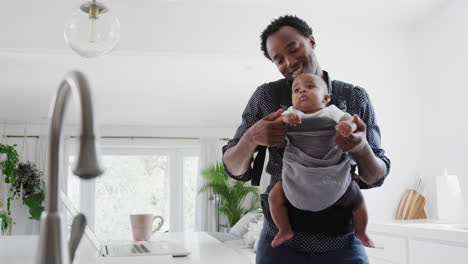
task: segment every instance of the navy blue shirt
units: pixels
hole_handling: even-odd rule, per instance
[[[242,123],[238,128],[234,136],[223,148],[223,153],[228,149],[236,145],[247,130],[258,121],[264,117],[276,111],[281,107],[278,101],[278,86],[281,89],[288,89],[287,92],[281,94],[290,94],[292,82],[282,79],[275,82],[267,83],[258,87],[250,99],[242,115]],[[374,110],[369,97],[365,90],[359,86],[355,86],[352,90],[351,98],[347,112],[352,115],[357,114],[367,126],[367,140],[375,155],[382,160],[386,165],[386,175],[378,182],[371,185],[359,180],[359,186],[364,189],[376,187],[382,185],[390,169],[390,160],[385,156],[385,152],[381,147],[381,137],[379,128],[377,124]],[[295,236],[291,239],[285,242],[285,245],[293,248],[300,252],[306,253],[317,252],[326,252],[350,246],[354,238],[354,232],[350,232],[341,234],[318,234],[302,232],[295,232]],[[269,160],[265,171],[271,175],[269,190],[281,179],[283,153],[286,145],[286,140],[281,145],[268,147]],[[263,232],[266,232],[267,236],[272,238],[277,234],[278,230],[273,222],[265,219]],[[252,168],[250,167],[246,173],[238,176],[233,176],[226,168],[226,173],[231,177],[240,181],[249,181],[252,177]],[[324,71],[325,80],[327,81],[329,93],[333,96],[333,85],[328,73]]]

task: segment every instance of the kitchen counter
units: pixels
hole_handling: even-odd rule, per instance
[[[406,221],[408,220],[396,220],[392,221],[368,223],[368,232],[371,238],[379,249],[366,249],[372,264],[378,264],[391,263],[410,264],[430,264],[451,263],[449,264],[465,263],[468,258],[468,224],[452,224],[428,220]]]

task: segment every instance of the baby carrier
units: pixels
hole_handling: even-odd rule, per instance
[[[352,89],[355,87],[351,84],[340,81],[334,80],[332,83],[333,94],[332,95],[332,99],[329,104],[333,104],[341,110],[346,112],[349,106],[351,99]],[[263,170],[267,146],[258,146],[257,148],[258,152],[254,160],[252,178],[250,183],[254,186],[259,186],[262,172]],[[271,84],[276,85],[275,90],[277,90],[277,94],[279,101],[280,107],[285,110],[292,105],[291,98],[291,92],[284,89],[275,82]],[[325,126],[322,124],[317,124],[317,128]],[[313,125],[312,123],[310,129],[314,129]]]
[[[351,211],[341,210],[334,207],[327,208],[317,213],[297,208],[293,206],[289,203],[288,210],[291,225],[295,231],[330,234],[331,233],[349,233],[353,228]],[[333,90],[331,104],[346,112],[349,107],[353,86],[351,84],[335,80],[331,82]],[[258,146],[257,150],[257,154],[254,160],[251,184],[254,186],[259,186],[267,148],[266,146]],[[272,83],[276,91],[277,101],[282,109],[286,110],[292,104],[291,97],[291,91],[284,89],[284,85],[276,82]],[[261,194],[261,203],[264,215],[267,219],[272,220],[269,209],[268,196],[271,185],[266,192]],[[329,124],[329,127],[321,122],[317,122],[308,124],[307,130],[327,130],[334,129],[334,124]],[[351,165],[351,173],[354,175],[355,165]],[[313,218],[313,223],[309,220]]]
[[[349,155],[341,150],[339,146],[335,144],[335,122],[331,120],[331,126],[326,124],[327,118],[323,120],[320,118],[306,118],[302,120],[300,127],[307,127],[308,123],[325,123],[324,130],[317,130],[297,131],[294,129],[289,129],[287,136],[287,144],[283,156],[282,179],[282,185],[284,193],[287,199],[292,205],[298,209],[317,212],[325,209],[336,203],[344,194],[348,188],[351,182],[350,170],[351,166]]]

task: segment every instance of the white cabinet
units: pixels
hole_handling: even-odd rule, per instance
[[[368,230],[370,237],[378,247],[383,247],[383,249],[373,249],[365,248],[371,264],[464,264],[468,263],[468,230],[459,229],[450,227],[450,225],[422,223],[418,224],[413,223],[407,224],[400,221],[398,222],[370,224]]]
[[[381,248],[366,248],[366,250],[370,260],[370,263],[397,263],[406,264],[407,254],[407,239],[403,236],[396,236],[389,234],[380,234],[369,232],[371,238],[377,247],[383,247]]]
[[[410,253],[410,263],[439,264],[439,263],[456,264],[464,264],[468,263],[468,245],[464,246],[452,245],[441,242],[431,242],[425,241],[411,240],[409,244]]]

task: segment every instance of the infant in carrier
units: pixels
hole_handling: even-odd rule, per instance
[[[369,247],[375,246],[366,233],[366,228],[368,219],[367,212],[363,197],[359,187],[355,180],[352,180],[350,170],[351,166],[349,155],[341,150],[335,143],[336,131],[346,138],[357,129],[357,125],[350,114],[342,111],[333,105],[325,106],[330,102],[331,98],[327,90],[327,86],[323,79],[313,74],[302,74],[294,80],[292,87],[292,105],[281,117],[284,123],[290,125],[287,136],[287,144],[283,158],[282,180],[275,184],[269,195],[270,213],[279,231],[271,243],[271,247],[276,247],[293,237],[294,233],[289,221],[286,204],[287,200],[295,207],[303,210],[320,211],[336,203],[346,207],[352,210],[355,228],[355,236],[361,240],[364,246]],[[295,126],[300,127],[307,122],[319,122],[326,119],[330,125],[325,128],[312,131],[294,130]]]

